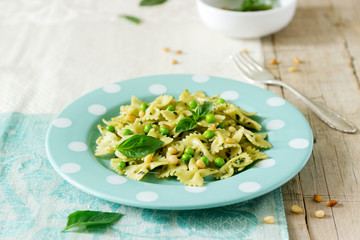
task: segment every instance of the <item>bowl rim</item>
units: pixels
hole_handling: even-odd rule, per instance
[[[203,1],[206,1],[204,0],[197,0],[197,3],[214,11],[218,11],[220,13],[225,13],[231,15],[263,15],[275,13],[283,10],[286,8],[291,7],[291,5],[295,5],[296,8],[297,0],[286,0],[285,4],[283,4],[278,7],[271,9],[267,10],[255,11],[249,11],[245,12],[241,11],[236,11],[226,10],[210,5]],[[282,2],[282,0],[279,1]]]

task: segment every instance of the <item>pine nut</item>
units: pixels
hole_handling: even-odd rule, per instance
[[[335,206],[338,202],[337,200],[328,200],[326,203],[327,206],[331,207]]]
[[[301,62],[301,61],[298,57],[294,57],[293,60],[295,63],[300,64]]]
[[[164,48],[163,49],[164,52],[169,52],[171,50],[167,47],[166,47]]]
[[[178,151],[175,147],[169,147],[168,150],[169,154],[173,155],[179,152]]]
[[[314,200],[317,202],[321,202],[322,200],[322,196],[321,196],[317,194],[314,195]]]
[[[169,62],[174,65],[174,64],[178,64],[178,61],[175,59],[173,59]]]
[[[289,70],[289,72],[296,72],[297,70],[297,68],[295,67],[290,67]]]
[[[168,128],[169,130],[173,129],[168,125],[166,124],[162,124],[162,126],[164,126]]]
[[[152,156],[153,158],[152,154],[148,154],[144,159],[145,164],[146,163],[150,163],[152,160]]]
[[[133,123],[135,120],[136,119],[135,116],[134,116],[131,114],[127,114],[125,118],[127,121]]]
[[[298,214],[302,213],[303,209],[302,211],[302,208],[296,205],[292,205],[291,207],[291,211],[294,213]]]
[[[314,214],[315,216],[315,217],[319,218],[323,218],[325,215],[324,211],[322,210],[317,210],[317,212],[316,210]]]
[[[216,130],[216,126],[210,126],[208,129],[208,130],[215,131]]]
[[[145,112],[141,110],[139,112],[139,117],[143,117],[145,114]]]
[[[277,59],[272,59],[270,62],[271,65],[277,65],[278,63]]]
[[[196,162],[196,164],[199,168],[203,169],[207,167],[206,166],[204,162],[200,159],[199,158]]]
[[[182,54],[182,51],[180,50],[178,50],[174,53],[178,54]]]
[[[272,216],[267,216],[263,218],[263,222],[269,224],[273,224],[275,222],[275,218]]]
[[[226,137],[225,142],[229,144],[233,144],[236,143],[234,139],[232,138],[227,138]]]
[[[228,129],[229,131],[233,133],[236,132],[236,128],[232,126],[231,125]]]
[[[177,164],[178,162],[178,158],[174,155],[173,155],[169,157],[169,163],[172,164]]]

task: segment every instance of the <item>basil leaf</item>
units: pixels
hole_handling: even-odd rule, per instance
[[[198,122],[190,118],[186,117],[184,118],[182,118],[178,123],[175,129],[176,134],[177,133],[185,131],[190,130],[196,127],[197,123]]]
[[[144,135],[133,135],[133,136],[125,140],[118,145],[116,147],[116,151],[117,150],[125,156],[129,158],[140,158],[145,156],[154,152],[158,149],[163,146],[164,142],[156,138],[150,136]]]
[[[194,111],[190,109],[189,110],[193,115],[194,120],[197,122],[198,122],[199,118],[200,118],[195,111]]]
[[[123,215],[120,213],[103,212],[99,211],[76,211],[68,216],[68,220],[67,225],[62,231],[63,232],[69,229],[82,226],[97,225],[111,224],[118,220]]]
[[[143,0],[140,2],[140,6],[152,6],[161,4],[167,1],[168,0]]]
[[[142,21],[142,20],[134,16],[126,15],[119,15],[120,18],[123,18],[128,20],[136,24],[140,24]]]
[[[213,103],[211,102],[207,102],[199,106],[196,110],[196,112],[199,117],[199,119],[202,117],[206,116],[211,110],[211,109],[213,105]]]

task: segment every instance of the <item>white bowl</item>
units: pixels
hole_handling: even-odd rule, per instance
[[[286,26],[291,20],[295,13],[297,0],[279,0],[279,5],[269,10],[249,12],[231,11],[222,9],[222,7],[234,8],[238,8],[241,6],[242,0],[197,0],[198,11],[203,22],[210,28],[223,33],[224,35],[235,38],[255,38],[265,36],[277,32]]]

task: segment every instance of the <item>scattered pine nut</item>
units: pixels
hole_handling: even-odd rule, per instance
[[[236,132],[236,128],[232,126],[231,125],[228,129],[229,131],[233,133]]]
[[[174,53],[178,54],[182,54],[182,51],[180,50],[178,50]]]
[[[302,208],[296,205],[292,205],[291,207],[291,211],[294,213],[299,214],[303,212]]]
[[[207,167],[206,166],[204,162],[205,161],[203,161],[200,159],[199,158],[196,162],[196,164],[199,168],[203,169]]]
[[[246,53],[250,52],[246,49],[245,49],[241,52]]]
[[[337,200],[328,200],[326,203],[327,206],[331,207],[335,206],[338,202]]]
[[[225,10],[229,10],[229,8],[224,6],[225,7],[221,7],[221,9]]]
[[[272,216],[267,216],[263,218],[263,222],[269,224],[273,224],[275,222],[275,218]]]
[[[141,110],[139,112],[139,117],[143,117],[145,114],[145,112]]]
[[[270,62],[271,65],[277,65],[278,63],[277,59],[272,59]]]
[[[215,131],[216,130],[216,126],[210,126],[208,129],[208,130]]]
[[[178,158],[174,155],[173,155],[169,157],[169,163],[172,164],[177,164],[178,162]]]
[[[134,116],[131,114],[127,114],[125,118],[127,121],[133,123],[135,120],[136,119],[135,116]]]
[[[301,61],[298,57],[294,57],[293,60],[295,63],[300,64],[301,62]]]
[[[317,212],[316,210],[314,214],[315,216],[315,217],[319,218],[323,218],[325,215],[324,211],[322,210],[317,210]]]
[[[322,196],[321,196],[317,194],[314,195],[314,200],[317,202],[321,202],[322,200]]]
[[[168,128],[169,130],[173,129],[168,125],[166,124],[162,124],[162,126],[164,126]]]
[[[289,70],[289,72],[296,72],[297,70],[297,68],[295,67],[290,67]]]
[[[226,137],[225,142],[229,144],[233,144],[236,143],[234,139],[232,138],[227,138]]]
[[[169,147],[168,150],[169,154],[173,155],[179,152],[178,151],[175,147]]]
[[[166,47],[164,48],[163,49],[164,52],[169,52],[171,50],[167,47]]]
[[[179,63],[178,62],[176,59],[175,59],[173,59],[169,62],[174,65]]]
[[[152,160],[152,156],[153,158],[152,154],[148,154],[144,159],[145,164],[146,163],[150,163]]]

